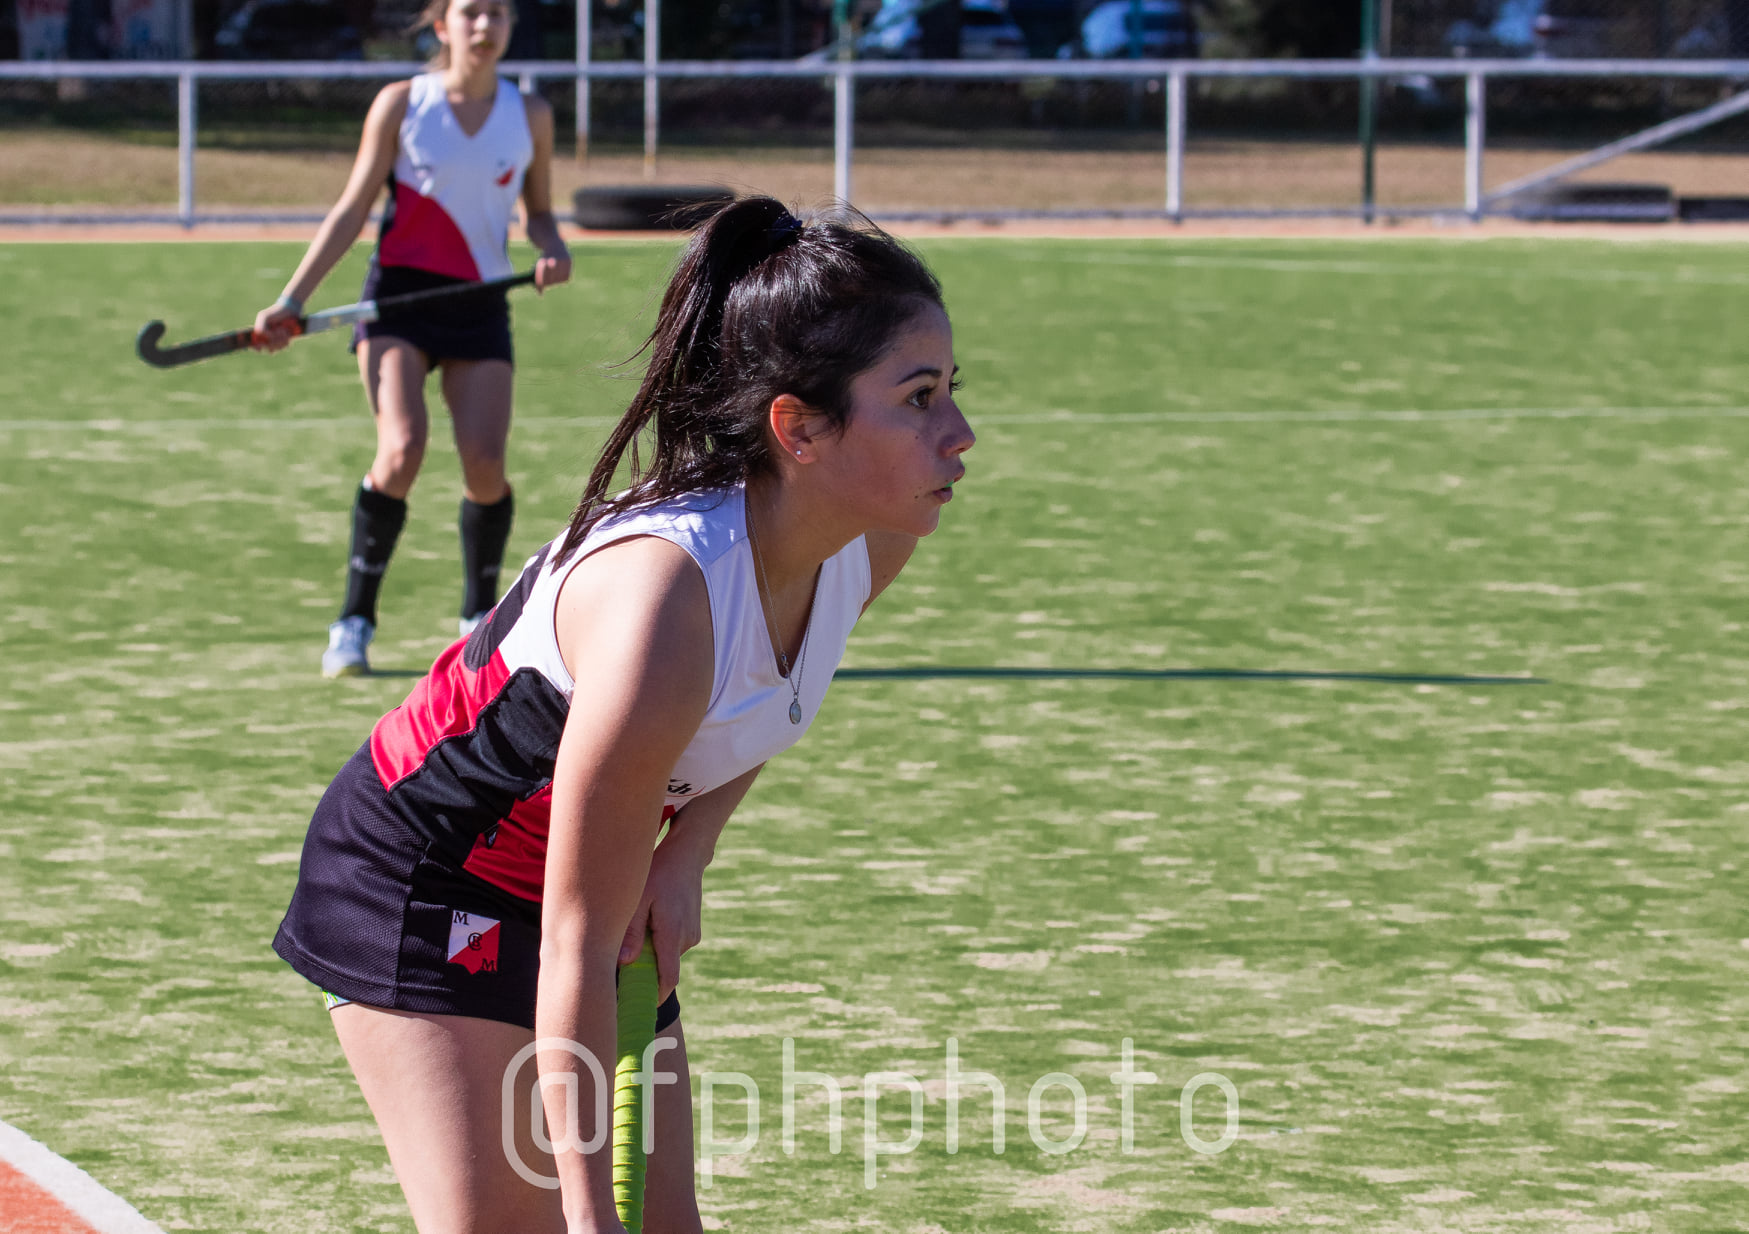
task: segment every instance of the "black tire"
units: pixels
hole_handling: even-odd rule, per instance
[[[1668,222],[1676,216],[1676,201],[1668,185],[1629,183],[1556,183],[1524,194],[1507,209],[1511,216],[1529,221],[1610,222]]]
[[[638,185],[588,187],[577,190],[574,198],[575,222],[581,227],[594,230],[689,230],[718,208],[735,200],[734,191],[720,186],[689,186]]]
[[[1678,200],[1678,217],[1685,222],[1738,222],[1749,221],[1749,197],[1737,196],[1706,196],[1702,197],[1683,197]]]

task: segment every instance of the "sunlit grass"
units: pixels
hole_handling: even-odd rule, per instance
[[[772,765],[723,842],[683,986],[695,1068],[750,1073],[762,1086],[762,1137],[752,1155],[719,1162],[704,1212],[728,1230],[1214,1230],[1243,1224],[1348,1229],[1723,1229],[1749,1221],[1740,1117],[1749,928],[1735,884],[1749,765],[1743,756],[1746,367],[1731,329],[1749,258],[1728,247],[1546,243],[954,243],[924,246],[948,288],[978,447],[942,529],[863,624],[848,664],[1537,675],[1549,684],[1475,687],[1341,682],[960,679],[841,682],[806,744]],[[174,340],[242,323],[280,288],[297,247],[188,244],[0,248],[0,310],[11,328],[0,427],[0,613],[10,684],[0,699],[0,1116],[64,1152],[168,1229],[411,1230],[379,1142],[312,990],[268,951],[316,795],[408,680],[321,681],[315,665],[341,587],[347,502],[371,448],[352,364],[334,339],[159,374],[130,354],[138,323],[163,316]],[[518,300],[517,555],[561,526],[608,417],[630,392],[600,366],[634,349],[673,250],[634,244],[585,249],[574,288]],[[386,590],[377,664],[417,672],[454,629],[456,467],[435,447]],[[926,1085],[923,1144],[863,1189],[861,1075],[899,1069]],[[845,1154],[825,1152],[822,1106],[805,1103],[797,1155],[779,1149],[782,1038],[801,1067],[846,1081]],[[1073,1074],[1088,1092],[1088,1140],[1066,1156],[1045,1156],[1027,1133],[1026,1092],[1048,1072]],[[1224,1074],[1240,1093],[1240,1140],[1218,1156],[1193,1153],[1179,1134],[1179,1090],[1200,1072]],[[1008,1086],[1007,1152],[989,1151],[987,1100],[969,1096],[959,1155],[945,1153],[945,1046],[953,1037],[962,1062]],[[1116,1072],[1123,1038],[1159,1083],[1135,1092],[1135,1152],[1121,1152]],[[1051,1090],[1040,1128],[1067,1135],[1069,1094]],[[1221,1134],[1221,1095],[1196,1097],[1197,1133]],[[882,1099],[882,1137],[903,1138],[904,1092]],[[351,298],[356,257],[322,296]]]

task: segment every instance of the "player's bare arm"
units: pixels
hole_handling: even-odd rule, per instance
[[[383,188],[393,168],[398,149],[398,131],[407,109],[410,85],[403,80],[384,87],[376,97],[365,120],[360,145],[347,184],[321,224],[316,235],[277,303],[259,312],[254,327],[262,349],[276,351],[290,344],[303,306],[327,274],[355,242],[369,218],[371,206]]]
[[[576,1041],[611,1069],[615,1043],[614,980],[621,944],[647,881],[670,773],[706,713],[713,669],[709,602],[702,575],[685,551],[665,541],[643,537],[604,549],[575,569],[560,596],[556,617],[557,641],[577,687],[557,757],[544,881],[540,973],[536,1010],[536,1037]],[[608,1153],[581,1154],[561,1148],[555,1156],[569,1229],[617,1231]],[[595,1086],[587,1065],[566,1050],[542,1052],[541,1075],[575,1075],[582,1142],[594,1136]],[[561,1086],[547,1088],[550,1125],[563,1128],[571,1116]]]
[[[551,204],[552,172],[555,126],[552,105],[540,96],[529,95],[524,101],[534,154],[524,179],[522,197],[525,211],[527,237],[541,254],[535,266],[536,287],[541,290],[568,281],[571,271],[571,255],[562,238]]]
[[[680,956],[701,942],[703,878],[723,829],[763,768],[763,763],[734,780],[696,798],[679,811],[653,854],[645,889],[627,930],[618,961],[624,966],[639,955],[646,933],[654,943],[659,980],[659,1001],[665,1001],[678,984]]]

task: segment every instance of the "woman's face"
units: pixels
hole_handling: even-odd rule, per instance
[[[882,359],[852,380],[850,414],[843,430],[816,444],[834,495],[849,504],[856,518],[869,528],[922,536],[936,529],[942,508],[952,497],[952,485],[966,473],[960,456],[973,446],[975,437],[955,401],[952,329],[944,309],[928,303],[897,336]]]
[[[443,20],[436,28],[439,39],[449,48],[452,64],[464,59],[494,61],[502,57],[508,45],[512,20],[509,0],[451,0]]]

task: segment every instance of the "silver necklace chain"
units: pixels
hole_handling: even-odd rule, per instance
[[[792,701],[788,713],[791,724],[799,725],[802,718],[802,710],[799,700],[801,675],[804,667],[808,635],[811,631],[811,602],[810,616],[798,654],[798,658],[793,673],[781,635],[776,623],[776,613],[762,552],[758,540],[753,533],[750,504],[744,497],[745,518],[748,534],[755,556],[767,609],[772,615],[768,629],[777,642],[780,666],[792,690]]]

